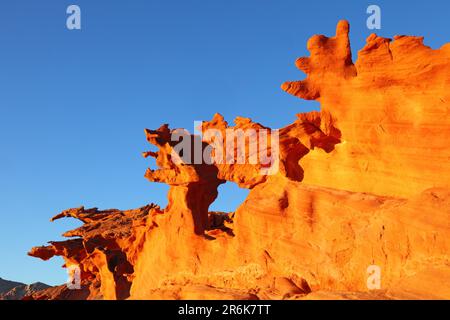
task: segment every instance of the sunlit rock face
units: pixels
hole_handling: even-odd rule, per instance
[[[218,114],[200,125],[201,136],[182,133],[194,144],[198,144],[203,152],[216,142],[207,132],[212,130],[225,136],[227,131],[252,130],[257,134],[264,133],[267,144],[257,150],[274,160],[268,164],[233,161],[197,163],[176,151],[177,146],[171,137],[180,130],[164,125],[156,130],[145,130],[146,138],[158,150],[145,152],[143,156],[156,158],[157,170],[148,169],[145,176],[149,181],[169,184],[168,205],[163,209],[154,204],[128,211],[77,208],[64,211],[54,218],[74,217],[84,222],[83,226],[64,235],[73,239],[31,249],[29,254],[46,260],[56,255],[63,256],[67,267],[78,266],[81,272],[81,290],[70,290],[64,286],[44,290],[28,297],[38,299],[354,299],[450,298],[450,111],[450,44],[436,50],[423,45],[421,37],[398,36],[392,40],[371,35],[353,64],[348,36],[349,26],[346,21],[340,21],[334,37],[314,36],[308,42],[310,57],[297,59],[296,66],[307,74],[306,80],[283,83],[282,89],[300,98],[318,100],[322,111],[298,114],[294,122],[278,130],[268,128],[247,118],[237,118],[231,126]],[[234,213],[209,212],[209,207],[218,195],[217,186],[228,181],[250,190],[248,197]],[[253,152],[249,143],[232,147],[231,159],[236,160],[245,149],[243,160],[251,159]],[[370,266],[378,268],[380,276],[374,289],[367,271]],[[213,158],[226,149],[224,145],[206,154]]]
[[[296,66],[307,74],[305,81],[285,82],[281,87],[289,93],[304,99],[315,99],[320,101],[322,110],[330,112],[342,134],[341,142],[333,152],[328,153],[317,150],[311,152],[299,162],[305,171],[304,183],[355,191],[400,197],[410,197],[430,187],[450,187],[450,150],[449,146],[450,126],[449,108],[450,104],[450,43],[435,51],[423,44],[423,37],[397,36],[393,40],[370,35],[365,47],[359,51],[356,63],[352,64],[348,35],[348,22],[339,22],[335,37],[313,36],[307,44],[312,57],[297,59]]]

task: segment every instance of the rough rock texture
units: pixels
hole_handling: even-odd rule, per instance
[[[393,40],[379,37],[374,34],[368,37],[366,46],[359,51],[357,62],[352,64],[348,35],[348,23],[339,22],[335,37],[314,36],[307,42],[311,54],[310,58],[299,58],[295,65],[309,76],[302,81],[284,83],[282,88],[289,93],[304,99],[320,100],[322,112],[330,112],[335,120],[335,125],[342,133],[343,137],[335,152],[328,153],[315,150],[299,161],[305,172],[304,183],[353,191],[361,191],[390,196],[409,197],[435,186],[450,187],[450,149],[448,144],[450,133],[450,43],[437,50],[424,46],[422,37],[396,36]]]
[[[422,38],[401,36],[393,41],[371,35],[354,64],[351,57],[348,22],[340,21],[334,37],[314,36],[307,42],[311,57],[297,59],[296,66],[307,74],[306,80],[283,83],[282,88],[289,93],[304,99],[315,99],[321,102],[321,111],[298,114],[296,122],[276,131],[245,118],[237,118],[232,127],[218,114],[200,126],[203,135],[192,135],[181,129],[171,130],[167,124],[156,130],[145,130],[147,140],[159,150],[144,152],[144,156],[156,158],[157,170],[148,169],[145,175],[149,181],[169,184],[168,206],[162,209],[155,205],[127,211],[77,208],[65,211],[54,218],[75,217],[84,222],[83,226],[64,235],[73,239],[31,249],[29,254],[46,260],[55,255],[63,256],[67,265],[77,265],[81,268],[82,290],[69,290],[63,286],[46,290],[30,297],[38,299],[126,299],[357,299],[450,298],[450,147],[450,44],[434,50],[423,45]],[[249,164],[252,154],[249,141],[244,148],[235,146],[231,155],[233,161],[199,163],[179,151],[170,135],[175,134],[187,139],[212,159],[220,154],[220,148],[210,149],[216,140],[206,132],[211,129],[221,132],[253,129],[255,133],[267,132],[267,147],[258,149],[268,162]],[[237,183],[240,187],[251,189],[248,197],[234,213],[209,212],[208,208],[217,196],[217,187],[227,181]],[[367,288],[367,267],[375,264],[381,268],[381,289],[373,291]],[[239,164],[237,160],[244,149],[245,164]]]
[[[0,300],[19,300],[24,298],[28,296],[32,296],[35,293],[51,287],[41,282],[38,282],[28,285],[18,282],[10,281],[0,278]]]

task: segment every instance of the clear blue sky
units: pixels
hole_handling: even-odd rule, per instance
[[[167,122],[173,127],[192,128],[194,120],[209,120],[215,112],[221,112],[230,123],[236,115],[246,116],[271,127],[281,127],[293,121],[296,113],[317,108],[317,103],[300,101],[279,89],[282,82],[304,77],[293,65],[297,57],[307,55],[306,42],[310,36],[317,33],[333,35],[337,21],[344,18],[350,21],[353,53],[362,47],[371,31],[366,28],[366,9],[369,4],[379,4],[382,10],[382,28],[377,34],[390,37],[396,34],[425,35],[425,43],[435,48],[450,40],[449,1],[363,1],[205,0],[201,1],[103,0],[43,0],[37,1],[9,0],[0,4],[0,254],[0,277],[28,283],[38,281],[54,284],[63,283],[67,278],[60,259],[44,262],[25,255],[32,246],[45,244],[49,240],[59,240],[62,232],[80,224],[66,219],[51,223],[48,219],[63,209],[78,206],[127,209],[153,202],[165,206],[167,186],[147,182],[142,176],[150,162],[140,157],[140,152],[149,149],[143,133],[143,128],[156,128]],[[233,210],[247,193],[228,183],[212,208],[219,210]],[[82,11],[82,31],[66,30],[66,9],[69,4],[78,4]]]

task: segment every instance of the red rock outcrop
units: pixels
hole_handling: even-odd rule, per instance
[[[74,217],[84,222],[83,226],[63,235],[76,238],[32,249],[29,254],[46,260],[56,255],[63,256],[67,266],[76,265],[81,269],[82,287],[79,296],[63,286],[33,295],[36,299],[102,298],[107,299],[357,299],[450,298],[450,216],[450,44],[434,50],[423,45],[422,38],[401,36],[392,40],[370,35],[356,62],[352,62],[347,21],[340,21],[334,37],[314,36],[307,42],[311,57],[297,59],[296,66],[307,74],[306,80],[283,83],[282,88],[289,93],[304,99],[315,99],[321,102],[321,112],[298,113],[296,122],[278,130],[268,128],[247,118],[237,118],[232,127],[217,113],[211,121],[201,123],[196,136],[182,129],[171,130],[166,124],[156,130],[145,130],[147,140],[159,150],[144,152],[144,156],[156,158],[157,170],[148,169],[145,176],[149,181],[169,184],[168,206],[162,209],[155,205],[129,211],[86,209],[82,208],[66,210],[54,218]],[[209,207],[216,198],[218,185],[228,181],[251,190],[247,198],[234,213],[209,212]],[[367,285],[367,267],[377,265],[381,272],[381,289],[372,292]],[[180,140],[195,151],[190,153],[180,150]],[[243,139],[244,143],[218,143],[224,136],[228,142]]]
[[[343,136],[335,152],[326,153],[315,150],[299,161],[305,172],[304,183],[341,189],[402,197],[412,196],[430,187],[450,187],[450,149],[448,145],[450,130],[449,106],[450,102],[450,43],[435,51],[423,44],[423,37],[397,36],[393,40],[379,37],[374,34],[368,37],[366,46],[359,51],[356,63],[352,63],[348,37],[348,23],[340,21],[335,37],[314,36],[307,43],[312,57],[297,59],[296,66],[307,74],[307,79],[300,81],[283,83],[282,88],[289,93],[304,99],[315,99],[321,102],[321,110],[330,112]]]

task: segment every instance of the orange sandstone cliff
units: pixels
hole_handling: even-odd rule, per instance
[[[404,299],[450,299],[450,43],[435,51],[424,45],[421,37],[397,36],[393,40],[371,35],[354,64],[351,56],[348,22],[340,21],[334,37],[314,36],[307,42],[311,57],[297,59],[296,66],[307,74],[306,80],[283,83],[282,90],[304,99],[313,99],[321,102],[321,111],[298,114],[294,123],[275,131],[247,118],[237,118],[231,126],[218,114],[198,128],[204,133],[211,129],[221,132],[252,129],[256,132],[268,132],[266,146],[257,151],[266,155],[270,164],[229,161],[192,164],[182,153],[174,162],[175,143],[170,138],[175,132],[199,144],[206,153],[215,140],[209,135],[192,135],[180,129],[172,130],[166,124],[156,130],[145,130],[148,142],[157,147],[157,151],[144,152],[144,156],[156,158],[157,170],[148,169],[145,178],[170,185],[167,208],[151,204],[142,208],[126,211],[77,208],[64,211],[54,218],[75,217],[85,224],[63,235],[71,239],[33,248],[28,254],[46,260],[56,255],[64,257],[66,267],[77,266],[81,269],[81,289],[72,291],[63,285],[38,292],[27,298],[34,299]],[[208,208],[217,196],[217,186],[228,181],[250,190],[248,197],[234,213],[209,212]],[[376,291],[368,285],[368,266],[380,267],[381,285]],[[232,153],[234,160],[243,155],[245,161],[252,157],[251,149],[246,143],[243,154],[236,143]],[[216,149],[208,154],[213,158],[220,150]]]

